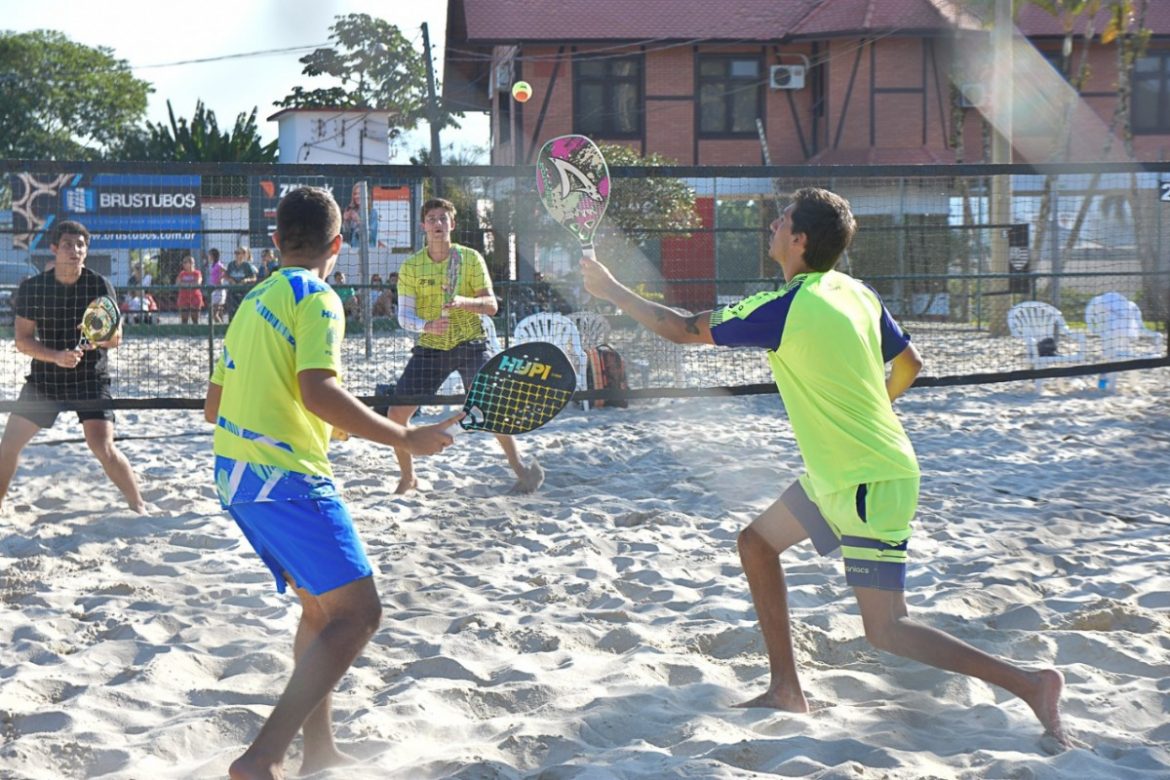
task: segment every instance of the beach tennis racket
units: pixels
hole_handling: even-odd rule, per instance
[[[466,416],[457,424],[446,431],[453,436],[464,430],[510,435],[527,432],[540,427],[554,418],[568,403],[576,386],[576,374],[568,358],[560,348],[548,342],[529,342],[513,346],[491,358],[474,377],[463,407]]]
[[[607,164],[600,150],[589,138],[579,135],[565,135],[550,140],[541,148],[536,161],[536,180],[539,196],[551,217],[579,240],[584,256],[594,258],[593,237],[609,203],[610,181]]]
[[[121,323],[122,315],[116,300],[109,295],[96,298],[88,304],[84,312],[79,328],[81,337],[78,348],[107,341],[116,334]]]

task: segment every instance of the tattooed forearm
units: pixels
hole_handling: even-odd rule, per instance
[[[686,331],[691,334],[698,335],[700,332],[698,325],[700,315],[695,315],[685,318]]]

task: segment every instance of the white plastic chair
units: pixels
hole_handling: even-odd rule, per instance
[[[493,356],[504,350],[498,338],[496,327],[493,319],[487,315],[480,314],[481,323],[485,334],[485,339],[489,356]]]
[[[1024,341],[1028,360],[1034,369],[1061,363],[1085,363],[1086,343],[1085,333],[1069,329],[1060,311],[1047,303],[1035,301],[1018,303],[1008,311],[1007,320],[1011,335]],[[1059,353],[1054,355],[1040,355],[1039,343],[1045,339],[1055,339]],[[1042,380],[1036,379],[1036,389],[1040,391]]]
[[[577,373],[577,390],[587,390],[586,372],[588,364],[588,356],[582,344],[580,333],[572,321],[564,315],[557,313],[539,312],[527,316],[517,323],[513,336],[513,344],[520,344],[533,341],[543,341],[552,343],[565,352]]]
[[[579,311],[565,315],[571,320],[578,330],[582,346],[587,350],[608,342],[610,334],[610,323],[603,315],[595,312]]]
[[[1146,328],[1139,305],[1117,292],[1107,292],[1091,299],[1086,306],[1085,317],[1088,331],[1100,339],[1103,358],[1109,361],[1165,356],[1165,345],[1164,334]],[[1099,386],[1103,389],[1112,389],[1115,384],[1115,374],[1102,374]]]

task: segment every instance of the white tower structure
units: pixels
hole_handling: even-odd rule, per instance
[[[387,164],[389,160],[389,111],[345,109],[284,109],[267,118],[278,123],[279,163],[348,164]]]

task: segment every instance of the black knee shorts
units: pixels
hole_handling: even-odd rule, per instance
[[[22,387],[17,404],[51,401],[95,400],[112,398],[108,385],[100,384],[80,385],[76,387],[53,388],[39,385],[29,381]],[[55,422],[60,410],[26,410],[19,407],[14,413],[32,422],[41,428],[50,428]],[[116,418],[113,409],[92,411],[76,411],[80,422],[94,419],[114,422]]]
[[[472,379],[489,359],[485,342],[481,340],[462,343],[449,350],[444,350],[415,346],[408,362],[396,387],[396,393],[403,395],[431,395],[437,392],[447,377],[454,372],[459,372],[465,388],[469,387]]]

